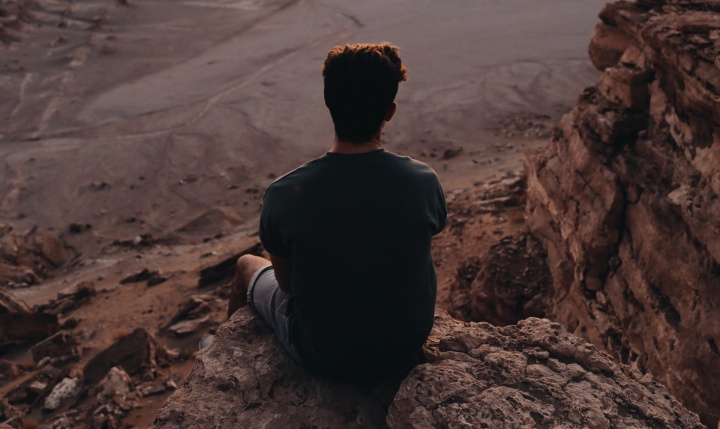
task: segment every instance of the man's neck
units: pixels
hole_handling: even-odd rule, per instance
[[[375,136],[369,141],[360,143],[356,143],[340,140],[336,135],[332,149],[330,151],[331,153],[350,154],[359,154],[366,153],[382,149],[382,142],[380,136]]]

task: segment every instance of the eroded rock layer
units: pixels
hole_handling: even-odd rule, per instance
[[[261,427],[270,429],[331,428],[397,428],[554,427],[636,428],[640,427],[703,428],[697,415],[688,411],[649,376],[615,363],[610,356],[548,320],[532,318],[500,329],[486,323],[467,323],[454,320],[444,310],[438,310],[433,331],[423,350],[428,363],[417,366],[400,385],[400,377],[372,386],[360,387],[319,379],[291,361],[265,323],[249,309],[243,308],[221,327],[211,345],[197,356],[192,372],[181,386],[168,400],[156,417],[154,428],[210,427],[236,428]]]
[[[549,316],[626,363],[651,373],[690,408],[700,413],[704,422],[714,428],[720,415],[720,59],[720,4],[715,1],[640,1],[611,3],[603,11],[590,48],[591,60],[604,72],[598,86],[585,90],[574,110],[562,119],[548,147],[527,155],[529,226],[546,249],[554,288]]]

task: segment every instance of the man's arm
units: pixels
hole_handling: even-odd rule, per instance
[[[444,193],[442,186],[439,181],[439,177],[435,176],[436,184],[436,192],[435,199],[436,211],[437,225],[434,232],[433,230],[433,235],[439,234],[445,227],[447,223],[448,219],[447,205]]]
[[[292,257],[281,257],[270,254],[270,259],[273,266],[275,275],[278,282],[278,287],[285,292],[291,292],[291,283],[293,263]]]

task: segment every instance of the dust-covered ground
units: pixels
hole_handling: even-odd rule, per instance
[[[0,3],[0,217],[5,265],[0,265],[3,285],[31,306],[47,304],[62,290],[90,280],[98,293],[60,316],[61,324],[73,319],[69,329],[81,343],[82,354],[71,365],[80,369],[88,360],[136,327],[145,327],[179,355],[157,378],[165,388],[139,398],[139,407],[127,411],[126,424],[145,427],[171,389],[189,370],[199,336],[221,323],[227,280],[223,262],[247,249],[257,253],[257,221],[263,190],[274,178],[330,148],[333,128],[322,99],[321,64],[329,48],[343,43],[389,41],[398,45],[410,79],[400,87],[398,113],[383,135],[386,148],[428,162],[440,175],[451,209],[451,225],[435,240],[440,305],[450,302],[450,289],[465,261],[486,251],[496,239],[523,227],[522,206],[513,206],[504,211],[479,209],[476,203],[500,180],[518,175],[524,149],[545,144],[554,122],[573,105],[582,88],[595,82],[598,75],[587,59],[586,48],[603,1],[536,0],[480,1],[385,1],[213,0],[207,1],[121,0],[115,1],[13,0]],[[4,347],[3,359],[25,365],[0,388],[3,396],[43,370],[32,360],[29,343]],[[46,423],[74,409],[92,413],[88,394],[52,412],[43,412],[37,402],[14,404],[28,413],[25,418]],[[202,295],[202,310],[182,317],[195,320],[195,331],[174,333],[166,328],[191,295]],[[200,269],[220,264],[219,275],[200,282]],[[147,269],[141,280],[126,279]],[[21,258],[6,257],[25,248]]]

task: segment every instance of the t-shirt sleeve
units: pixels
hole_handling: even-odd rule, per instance
[[[433,232],[433,236],[439,234],[445,227],[447,223],[447,217],[448,215],[446,202],[444,192],[442,187],[437,176],[435,174],[435,189],[433,199],[434,213],[436,221],[436,227]]]
[[[281,205],[281,200],[271,186],[266,192],[264,196],[260,219],[260,226],[259,233],[261,242],[264,248],[271,254],[275,256],[284,257],[291,256],[291,250],[289,244],[283,239],[282,228],[282,219],[283,209]]]

